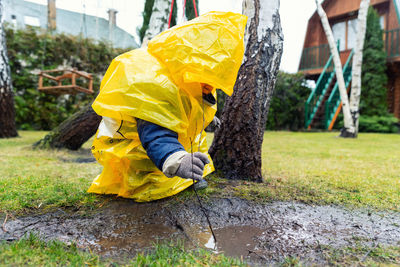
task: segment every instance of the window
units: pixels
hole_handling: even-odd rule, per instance
[[[339,50],[342,51],[354,48],[354,47],[356,43],[357,23],[357,19],[351,19],[353,20],[349,20],[340,22],[333,24],[332,29],[336,43],[339,39],[340,43]]]
[[[339,50],[341,51],[345,50],[346,46],[346,22],[341,22],[337,23],[332,26],[332,30],[335,41],[340,41],[340,43]]]
[[[357,19],[353,19],[353,20],[348,21],[348,25],[347,42],[347,49],[353,49],[355,46],[356,45],[357,27],[358,22]]]
[[[26,16],[24,16],[24,21],[25,25],[33,26],[38,27],[40,27],[40,21],[38,17]]]
[[[381,16],[380,17],[380,23],[381,29],[383,29],[384,31],[385,27],[385,16],[383,15]]]

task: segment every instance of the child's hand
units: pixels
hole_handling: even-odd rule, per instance
[[[193,179],[197,181],[203,179],[204,166],[210,162],[206,154],[200,152],[196,152],[194,153],[189,153],[187,154],[183,157],[178,169],[177,170],[175,175],[186,179]]]

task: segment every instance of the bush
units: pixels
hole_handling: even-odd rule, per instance
[[[305,103],[310,93],[310,89],[305,86],[305,78],[302,73],[292,74],[283,72],[279,72],[276,83],[274,94],[270,106],[266,128],[268,130],[286,130],[297,131],[304,128],[304,111]]]
[[[113,58],[126,50],[112,48],[108,43],[100,42],[64,34],[50,34],[31,27],[15,30],[10,27],[6,27],[6,33],[8,53],[11,70],[12,81],[14,89],[17,127],[24,130],[30,129],[37,130],[50,130],[58,125],[67,118],[78,110],[82,106],[94,99],[94,95],[78,94],[74,96],[70,95],[65,95],[57,97],[37,91],[37,86],[38,78],[36,74],[41,70],[52,69],[62,66],[74,67],[92,74],[94,79],[93,83],[94,91],[98,91],[101,78]]]
[[[394,133],[398,132],[399,128],[398,127],[398,119],[392,115],[389,115],[385,116],[360,116],[359,123],[359,132],[368,132],[389,133]]]
[[[399,132],[399,121],[394,115],[390,114],[385,115],[381,116],[375,115],[377,116],[371,116],[361,115],[359,119],[359,132],[364,132],[387,133],[395,133]],[[334,129],[339,129],[343,128],[343,116],[344,115],[340,114],[334,127]]]

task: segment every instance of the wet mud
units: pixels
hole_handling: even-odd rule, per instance
[[[182,204],[167,200],[150,203],[138,203],[128,200],[112,200],[107,204],[90,214],[79,215],[61,210],[42,215],[22,217],[6,221],[5,230],[0,230],[0,239],[13,241],[30,232],[36,232],[45,239],[57,239],[67,243],[74,242],[81,248],[89,248],[103,255],[119,258],[131,257],[137,253],[150,250],[155,242],[163,242],[183,240],[189,248],[203,247],[211,249],[216,253],[223,253],[229,256],[241,257],[251,263],[257,264],[276,263],[289,256],[299,257],[310,263],[323,263],[321,245],[335,248],[351,246],[356,242],[364,246],[387,245],[400,245],[400,213],[378,213],[365,210],[352,210],[331,206],[314,206],[298,203],[277,202],[266,204],[258,204],[238,199],[212,199],[205,203],[217,240],[216,245],[213,239],[206,220],[200,208],[194,200]]]

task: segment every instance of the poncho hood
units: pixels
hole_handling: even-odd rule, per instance
[[[244,51],[244,33],[247,21],[247,17],[240,14],[228,12],[210,12],[185,23],[171,28],[158,35],[149,42],[147,51],[157,58],[170,71],[170,76],[179,87],[184,89],[190,87],[190,83],[205,83],[222,90],[228,95],[232,94],[238,71],[242,62]]]

